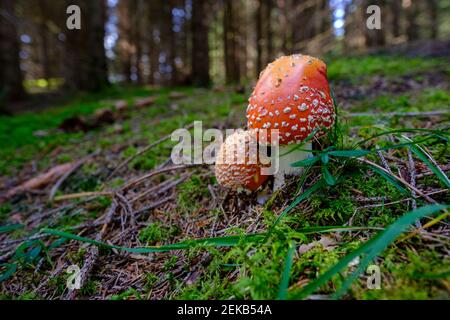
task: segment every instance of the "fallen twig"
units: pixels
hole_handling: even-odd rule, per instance
[[[59,196],[54,198],[54,201],[60,201],[76,199],[88,197],[110,196],[112,196],[115,194],[113,192],[83,192],[79,193],[71,194]]]
[[[403,184],[411,190],[416,192],[416,194],[422,197],[431,203],[437,203],[436,201],[425,194],[421,191],[404,180],[404,179],[397,176],[389,172],[389,171],[375,163],[371,161],[364,158],[358,158],[357,160],[375,167],[381,170],[390,175]]]
[[[169,201],[174,199],[174,197],[175,196],[171,195],[167,197],[162,199],[143,207],[143,208],[133,212],[132,214],[137,217],[139,215],[145,212],[156,208]]]
[[[176,165],[171,167],[163,168],[159,170],[156,170],[137,178],[131,181],[120,188],[121,191],[124,191],[136,185],[137,185],[146,180],[160,174],[172,171],[184,169],[196,166],[199,166],[196,164],[188,164],[184,165]]]
[[[80,287],[82,287],[85,283],[88,278],[90,273],[94,266],[97,260],[99,250],[97,245],[92,245],[88,253],[87,257],[83,266],[80,272]],[[96,241],[102,241],[104,235],[106,231],[107,226],[112,220],[114,214],[118,205],[116,201],[114,200],[107,213],[103,226],[101,230],[96,237]],[[76,290],[69,290],[65,298],[67,300],[71,300],[75,299],[78,291]]]
[[[52,188],[49,195],[49,199],[50,203],[54,199],[55,195],[62,184],[65,180],[79,168],[87,161],[93,157],[97,154],[98,154],[98,151],[91,154],[78,161],[62,176],[61,176]]]
[[[180,178],[176,180],[171,179],[155,186],[138,195],[131,199],[132,204],[133,203],[142,198],[152,193],[155,193],[155,195],[160,195],[173,188],[186,180],[191,174],[185,174]]]
[[[152,143],[138,152],[134,155],[128,158],[118,165],[112,172],[108,177],[108,179],[115,175],[118,171],[130,162],[136,158],[140,156],[156,146],[170,139],[171,138],[171,134],[169,134]],[[194,125],[193,123],[188,126],[184,128],[187,130],[191,129]]]

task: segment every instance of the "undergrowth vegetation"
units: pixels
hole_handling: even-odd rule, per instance
[[[51,202],[46,191],[6,200],[0,206],[1,298],[26,299],[74,297],[66,287],[68,265],[76,264],[90,269],[77,298],[138,299],[423,299],[448,298],[450,270],[448,220],[448,141],[449,137],[448,116],[445,112],[430,116],[386,115],[381,113],[447,111],[450,99],[448,66],[443,60],[384,56],[357,58],[330,58],[328,62],[338,110],[338,124],[322,141],[316,141],[313,157],[291,165],[305,168],[301,176],[291,179],[283,190],[270,194],[270,181],[263,191],[270,197],[262,204],[256,195],[236,194],[218,187],[211,166],[200,166],[165,172],[173,143],[168,139],[143,152],[144,148],[181,127],[186,127],[195,120],[202,120],[204,127],[236,128],[243,127],[246,95],[227,88],[205,90],[190,88],[155,89],[145,88],[115,88],[100,95],[73,98],[65,106],[0,119],[0,187],[3,192],[41,171],[95,154],[64,182]],[[136,97],[155,96],[154,105],[132,111],[114,124],[85,132],[65,133],[57,128],[67,117],[91,113],[108,105],[110,99],[123,99],[132,103]],[[380,290],[367,288],[367,266],[374,264],[381,270]],[[385,92],[393,78],[408,77],[415,83],[396,92]],[[429,78],[437,75],[448,80],[436,87]],[[361,98],[359,85],[369,87],[368,95]],[[156,174],[139,185],[139,178],[152,172]],[[347,99],[340,98],[340,92],[351,87]],[[86,192],[92,192],[86,197],[64,198]],[[379,76],[387,84],[378,89]],[[128,159],[126,165],[115,173],[118,165]],[[175,90],[182,98],[170,97]]]

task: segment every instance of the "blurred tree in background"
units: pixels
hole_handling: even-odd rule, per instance
[[[206,86],[223,83],[241,85],[254,80],[266,64],[278,56],[295,52],[322,56],[326,54],[353,54],[390,49],[394,46],[403,46],[427,39],[447,42],[450,35],[448,13],[450,6],[450,0],[217,0],[94,0],[59,1],[43,0],[1,0],[0,5],[0,57],[2,66],[0,76],[1,98],[3,102],[24,99],[24,89],[38,88],[49,90],[65,88],[74,91],[97,91],[114,81],[130,84],[167,86],[186,85]],[[66,9],[69,4],[79,5],[82,12],[82,30],[66,30]],[[366,29],[367,5],[376,4],[381,8],[381,30]]]

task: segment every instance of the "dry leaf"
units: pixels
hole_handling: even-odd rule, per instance
[[[9,198],[18,194],[26,192],[32,190],[40,189],[55,181],[72,169],[75,164],[73,163],[67,163],[65,164],[59,165],[51,169],[45,173],[39,175],[25,182],[7,193],[6,197]]]

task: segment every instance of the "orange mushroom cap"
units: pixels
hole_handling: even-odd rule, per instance
[[[227,138],[221,146],[216,158],[215,173],[218,182],[222,185],[236,190],[241,189],[252,191],[256,190],[267,180],[268,176],[261,174],[262,165],[259,160],[257,151],[258,145],[254,132],[241,130],[238,130]]]
[[[247,110],[248,129],[267,129],[268,137],[270,137],[270,130],[279,129],[279,144],[284,145],[301,142],[317,128],[330,128],[335,122],[335,113],[333,101],[331,97],[327,76],[326,64],[319,59],[305,55],[296,54],[289,56],[284,56],[269,64],[261,74],[256,86],[250,98]],[[316,135],[324,134],[320,129]]]

